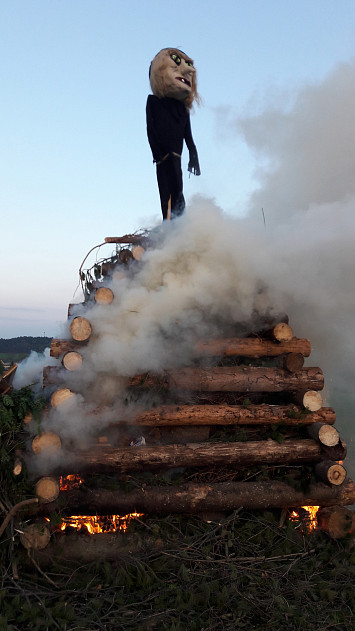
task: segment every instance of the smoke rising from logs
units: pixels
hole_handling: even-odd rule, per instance
[[[200,338],[241,334],[246,323],[265,313],[288,312],[296,336],[310,338],[312,345],[312,354],[307,365],[320,365],[324,371],[331,404],[340,412],[338,425],[349,445],[349,474],[354,466],[354,449],[351,443],[351,407],[355,402],[352,385],[355,379],[353,322],[355,310],[354,272],[355,198],[355,111],[352,105],[355,97],[355,61],[337,66],[320,84],[301,88],[292,105],[267,108],[257,115],[237,119],[234,125],[264,165],[258,172],[259,188],[251,195],[248,215],[241,220],[227,215],[210,199],[194,197],[185,215],[152,231],[151,244],[140,261],[127,268],[122,278],[113,277],[109,285],[116,297],[111,305],[92,304],[85,313],[95,333],[88,346],[83,348],[83,370],[65,374],[65,385],[95,404],[117,405],[118,395],[125,396],[124,378],[148,371],[160,372],[192,363],[192,345]],[[72,400],[73,413],[77,421],[63,426],[65,414],[55,409],[52,421],[60,423],[62,431],[79,433],[86,422],[77,404]],[[133,407],[121,404],[117,413],[129,420]],[[112,418],[112,411],[107,411],[107,423]],[[23,374],[20,366],[17,379]],[[71,337],[66,327],[65,337]]]

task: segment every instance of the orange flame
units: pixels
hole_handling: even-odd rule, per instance
[[[85,515],[62,517],[62,521],[58,529],[63,531],[68,527],[78,530],[85,528],[89,534],[95,534],[121,531],[122,532],[126,531],[131,520],[142,516],[142,513],[132,513],[122,516],[118,515],[98,516],[85,516]]]
[[[83,484],[84,480],[77,474],[71,474],[69,475],[60,477],[60,489],[61,491],[66,490],[70,490],[75,488],[79,488],[80,485]]]
[[[303,521],[309,533],[318,527],[317,514],[320,507],[318,506],[302,506],[301,508],[307,512],[308,515]],[[290,516],[291,521],[297,521],[301,519],[299,514],[295,509]]]

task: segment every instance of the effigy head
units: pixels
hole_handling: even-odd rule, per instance
[[[171,48],[164,48],[154,58],[150,65],[149,74],[150,83],[153,94],[159,98],[168,97],[184,102],[187,108],[191,108],[194,101],[199,102],[199,97],[197,91],[197,82],[196,71],[193,60],[179,49]]]

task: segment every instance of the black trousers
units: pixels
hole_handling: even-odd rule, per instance
[[[183,194],[183,183],[180,157],[174,155],[170,155],[157,166],[157,176],[163,219],[167,219],[168,207],[169,200],[171,197],[171,218],[181,215],[184,211],[185,207],[185,202]]]

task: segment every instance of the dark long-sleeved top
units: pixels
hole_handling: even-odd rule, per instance
[[[183,148],[183,141],[185,141],[189,151],[191,167],[195,170],[199,170],[197,152],[192,136],[189,112],[181,101],[169,97],[159,98],[154,95],[149,95],[147,101],[146,109],[147,123],[147,132],[149,142],[155,162],[160,162],[168,153],[175,153],[181,155]]]

